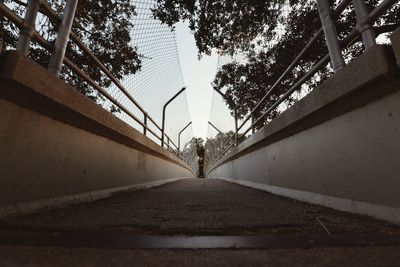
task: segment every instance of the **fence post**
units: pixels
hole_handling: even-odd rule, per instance
[[[323,29],[329,53],[331,60],[332,67],[335,72],[345,66],[343,55],[342,55],[337,35],[336,27],[332,18],[331,10],[329,4],[328,0],[317,0],[319,14]]]
[[[49,73],[59,76],[61,70],[62,62],[63,62],[70,33],[75,14],[76,9],[78,0],[67,0],[66,5],[64,9],[64,15],[63,13],[61,24],[59,25],[57,37],[55,43],[52,54],[50,60],[48,68]]]
[[[235,143],[237,147],[239,144],[239,140],[238,123],[238,116],[237,107],[235,103],[234,104],[234,109],[235,125]],[[233,103],[233,100],[232,101]]]
[[[250,110],[251,114],[250,112],[251,116],[251,122],[252,134],[256,133],[255,132],[255,128],[256,129],[254,124],[255,118],[254,120],[254,115]]]
[[[25,55],[28,55],[31,40],[35,30],[35,23],[38,11],[42,0],[29,0],[26,11],[23,25],[23,29],[20,32],[17,45],[16,50]]]
[[[355,11],[357,19],[357,29],[361,35],[365,49],[368,49],[376,45],[375,34],[370,25],[368,21],[368,17],[369,13],[366,5],[364,1],[362,0],[353,0],[353,4]]]
[[[143,129],[143,133],[146,137],[147,131],[147,124],[148,114],[146,113],[144,113],[144,118],[143,122],[144,124]]]
[[[169,143],[170,140],[168,136],[167,137],[167,150],[170,151],[170,143],[169,145],[170,141]]]
[[[192,121],[190,122],[179,132],[178,137],[178,156],[180,153],[180,141],[182,132],[186,130],[192,123]]]
[[[179,91],[170,99],[164,104],[163,109],[162,118],[161,141],[161,147],[164,147],[164,143],[165,127],[165,119],[166,109],[169,104],[184,91],[186,90],[186,87],[184,87]]]

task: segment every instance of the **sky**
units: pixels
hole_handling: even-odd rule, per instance
[[[178,49],[180,58],[184,81],[187,87],[186,91],[189,111],[193,122],[192,127],[194,136],[199,137],[206,138],[207,134],[209,113],[211,105],[213,91],[211,84],[216,73],[218,56],[214,54],[210,56],[202,56],[202,60],[198,60],[197,51],[193,34],[189,30],[187,23],[180,23],[176,25],[176,32]]]

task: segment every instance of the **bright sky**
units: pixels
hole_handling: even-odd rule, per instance
[[[218,58],[216,55],[208,56],[203,56],[199,62],[197,55],[197,50],[194,38],[186,23],[179,23],[176,27],[177,40],[184,81],[187,87],[186,91],[189,111],[193,122],[193,135],[196,137],[201,137],[205,139],[207,135],[209,113],[212,100],[212,90],[211,83],[213,80],[216,73],[217,63]]]

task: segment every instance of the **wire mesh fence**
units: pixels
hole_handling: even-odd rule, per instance
[[[206,143],[208,160],[212,163],[228,152],[235,145],[234,104],[237,106],[238,132],[238,142],[242,141],[306,96],[315,88],[325,80],[335,73],[330,62],[329,53],[320,19],[319,8],[316,1],[305,0],[297,3],[288,1],[284,4],[270,5],[278,17],[276,25],[269,29],[270,35],[261,34],[253,40],[253,45],[248,51],[238,51],[233,55],[220,55],[216,77],[212,86],[226,95],[225,99],[219,94],[214,92],[209,119],[208,134]],[[353,1],[349,0],[338,0],[331,3],[332,15],[336,25],[338,41],[345,64],[348,64],[365,51],[365,45],[357,29],[361,19],[356,16]],[[399,15],[400,6],[397,1],[383,0],[365,1],[370,14],[371,25],[375,33],[377,44],[391,44],[388,36],[399,24]],[[230,135],[229,141],[220,147],[221,140]]]
[[[66,60],[71,63],[63,66],[60,77],[108,111],[143,133],[147,123],[147,135],[156,142],[160,144],[161,131],[160,127],[161,123],[163,105],[178,91],[184,86],[175,33],[167,26],[154,19],[151,10],[155,5],[155,0],[131,1],[134,8],[134,12],[130,5],[122,5],[118,8],[125,8],[125,15],[112,14],[105,9],[108,2],[99,2],[89,3],[89,8],[97,8],[98,12],[92,12],[89,19],[83,10],[78,9],[66,53]],[[52,45],[57,35],[57,28],[60,22],[65,2],[60,0],[41,1],[35,25],[36,32],[28,56],[46,68],[51,54]],[[25,15],[29,1],[20,1],[6,0],[1,3],[2,13],[0,20],[2,41],[4,40],[7,49],[15,49],[20,31],[24,26],[21,21]],[[167,107],[165,132],[167,136],[167,144],[172,143],[170,150],[177,154],[178,135],[181,130],[190,120],[185,92]],[[122,65],[126,61],[131,61],[131,70],[118,70],[118,64],[111,64],[102,65],[101,59],[109,57],[107,47],[118,42],[108,43],[107,39],[130,38],[130,47],[118,47],[119,52],[113,56],[118,57]],[[131,24],[129,36],[113,36],[117,30],[107,32],[110,28],[110,21],[114,23],[124,23]],[[184,145],[192,139],[192,129],[188,128],[181,136],[181,141]],[[124,55],[134,50],[139,57],[124,58]],[[100,24],[104,32],[94,30],[93,23]],[[90,43],[91,38],[97,38],[97,43]],[[5,18],[4,13],[10,15]]]
[[[163,107],[166,102],[185,85],[183,79],[175,33],[166,25],[161,24],[158,20],[154,19],[151,10],[157,1],[151,0],[145,1],[134,1],[137,14],[133,19],[134,28],[131,34],[132,42],[137,48],[138,52],[142,55],[142,66],[139,72],[132,75],[125,77],[122,82],[125,87],[131,92],[134,97],[159,125],[161,125]],[[172,140],[177,145],[179,133],[187,123],[191,121],[188,109],[186,95],[184,91],[180,96],[173,101],[167,108],[166,113],[165,132]],[[181,135],[181,141],[183,144],[189,141],[193,137],[192,128],[190,127]],[[126,115],[116,115],[124,120],[128,119]],[[121,99],[125,103],[130,102],[125,99]],[[157,130],[155,126],[150,124],[153,129]],[[136,109],[135,114],[141,115]],[[132,104],[130,107],[135,110]],[[158,141],[152,136],[153,140]]]

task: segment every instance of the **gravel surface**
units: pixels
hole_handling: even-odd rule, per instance
[[[248,188],[216,179],[186,179],[151,189],[122,193],[111,198],[95,202],[62,208],[37,214],[9,219],[0,221],[0,230],[28,230],[73,232],[125,232],[135,234],[149,234],[172,235],[176,234],[195,235],[269,235],[275,236],[289,235],[327,234],[327,230],[332,234],[355,233],[380,233],[400,235],[400,227],[363,216],[354,215],[273,195],[263,191]]]

